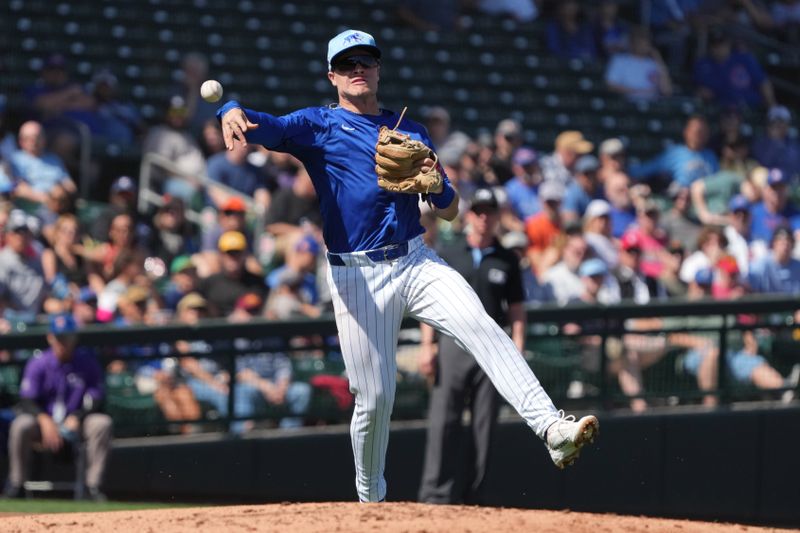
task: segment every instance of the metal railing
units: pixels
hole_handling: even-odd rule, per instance
[[[684,300],[657,302],[648,305],[624,304],[609,306],[571,305],[566,307],[541,306],[528,308],[527,359],[551,395],[562,405],[575,399],[581,406],[596,409],[614,408],[632,398],[614,387],[609,365],[613,358],[608,352],[609,340],[630,334],[661,339],[677,332],[689,332],[714,337],[720,354],[727,353],[728,334],[733,331],[761,330],[773,332],[796,328],[794,313],[800,309],[800,299],[783,296],[753,296],[736,301]],[[227,416],[216,420],[218,430],[241,418],[233,411],[238,358],[253,352],[253,348],[242,348],[229,341],[236,338],[279,340],[282,346],[278,351],[288,354],[314,353],[305,362],[311,361],[310,374],[331,372],[331,361],[337,361],[334,372],[341,377],[343,368],[337,342],[335,321],[329,316],[318,319],[307,319],[277,322],[260,319],[235,324],[219,319],[205,321],[197,325],[133,326],[120,329],[96,324],[82,329],[79,334],[80,345],[95,347],[104,365],[117,359],[135,365],[172,358],[192,357],[214,359],[229,375]],[[702,396],[715,395],[723,405],[735,400],[770,394],[774,397],[785,390],[761,391],[738,387],[729,378],[726,357],[719,356],[716,389],[702,392],[693,385],[677,388],[672,368],[661,369],[668,374],[666,386],[658,391],[643,390],[640,397],[683,402],[696,400]],[[591,375],[595,390],[578,399],[566,397],[562,387],[570,372],[582,370],[583,365],[578,346],[589,335],[601,338],[596,345],[600,367]],[[423,416],[426,409],[427,387],[425,379],[408,374],[398,393],[405,417]],[[43,349],[46,345],[43,327],[34,327],[24,332],[5,335],[0,340],[0,349],[13,353]],[[667,317],[720,317],[718,326],[689,324],[676,328],[642,328],[632,323],[633,319],[660,318]],[[210,352],[178,352],[173,345],[177,339],[189,341],[202,340],[211,344],[229,342]],[[162,346],[146,354],[133,355],[120,353],[119,346]],[[117,420],[118,425],[153,432],[153,419],[145,423],[132,420]],[[565,324],[593,324],[591,333],[572,335],[565,332]],[[25,360],[12,360],[0,364],[0,369],[15,367],[21,372]],[[734,318],[743,314],[760,316],[758,320],[739,323]],[[790,364],[800,364],[800,358],[790,341]],[[196,420],[157,421],[163,426],[171,424],[209,422]],[[537,344],[544,340],[564,342],[542,350]],[[344,422],[349,413],[343,408],[333,418]],[[417,328],[417,322],[406,318],[402,328]],[[405,335],[405,343],[414,345],[414,335]],[[294,358],[295,365],[304,361]],[[299,346],[293,341],[303,339]]]

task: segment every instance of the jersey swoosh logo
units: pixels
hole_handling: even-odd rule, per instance
[[[343,124],[342,123],[341,127],[343,130],[348,131],[355,131],[355,129],[354,127],[350,127]]]

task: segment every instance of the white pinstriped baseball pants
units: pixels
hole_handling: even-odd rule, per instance
[[[389,426],[396,386],[396,353],[399,329],[404,312],[454,338],[459,346],[473,355],[500,393],[516,410],[540,438],[544,439],[546,430],[558,417],[555,406],[509,337],[485,311],[478,297],[465,279],[422,243],[421,236],[409,242],[409,254],[393,261],[375,263],[359,252],[339,255],[347,266],[330,266],[328,276],[342,352],[355,404],[350,430],[355,463],[357,493],[362,502],[382,501],[386,494],[384,467],[389,435]]]

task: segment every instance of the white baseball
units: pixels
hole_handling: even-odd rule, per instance
[[[211,103],[219,101],[223,94],[223,86],[216,80],[206,80],[201,86],[200,91],[202,98],[206,101]]]

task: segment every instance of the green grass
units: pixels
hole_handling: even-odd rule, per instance
[[[28,500],[0,500],[0,513],[28,513],[33,514],[52,513],[88,512],[123,511],[154,509],[192,507],[201,505],[136,502],[117,502],[113,501],[98,503],[88,501],[38,499]]]

